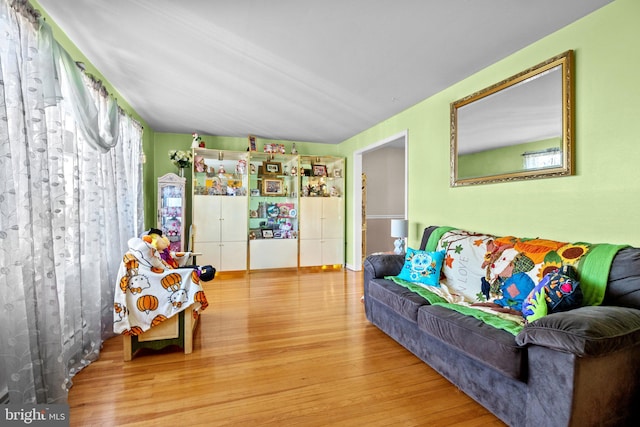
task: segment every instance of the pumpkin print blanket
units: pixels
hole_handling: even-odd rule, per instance
[[[129,249],[124,256],[118,274],[114,298],[114,333],[128,335],[139,335],[153,326],[179,313],[192,305],[194,310],[204,310],[208,304],[199,279],[199,270],[195,268],[171,268],[162,258],[156,249],[140,238],[133,238],[128,241]],[[180,266],[184,266],[190,257],[188,252],[171,252],[171,256]]]

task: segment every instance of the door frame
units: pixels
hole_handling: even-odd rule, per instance
[[[404,188],[405,192],[404,197],[404,217],[407,218],[408,208],[408,130],[405,130],[381,140],[361,149],[354,151],[353,156],[353,185],[352,189],[353,199],[353,209],[352,222],[353,226],[352,233],[352,263],[345,266],[351,270],[358,271],[362,270],[362,238],[361,234],[362,230],[362,158],[364,153],[380,148],[385,145],[401,140],[404,147],[404,159],[405,167]]]

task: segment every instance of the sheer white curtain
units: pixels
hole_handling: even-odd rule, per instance
[[[116,102],[79,71],[67,53],[54,41],[49,28],[24,1],[0,0],[0,154],[0,398],[8,396],[9,403],[57,403],[65,401],[72,376],[97,357],[103,340],[112,335],[113,299],[117,269],[129,237],[140,234],[143,222],[141,168],[142,129],[136,122],[117,108]]]

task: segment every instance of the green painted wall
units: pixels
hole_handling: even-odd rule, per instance
[[[528,152],[544,150],[550,148],[561,148],[562,141],[561,138],[554,138],[545,140],[525,143],[494,149],[477,152],[459,156],[458,161],[458,179],[474,178],[484,176],[492,176],[510,173],[519,172],[523,170],[524,160],[523,153]]]
[[[156,189],[157,178],[167,173],[178,173],[177,168],[169,161],[168,150],[191,150],[192,134],[155,133],[153,144],[153,178],[154,184],[153,192],[145,194],[145,208],[152,205],[153,209],[151,216],[146,215],[146,223],[148,227],[156,226],[157,188]],[[248,137],[232,137],[204,135],[200,134],[206,148],[236,151],[246,151],[248,144]],[[295,141],[297,152],[302,155],[338,156],[338,145]],[[270,143],[283,144],[287,153],[290,153],[294,141],[273,140],[256,137],[256,150],[262,152],[264,144]],[[191,209],[191,171],[186,169],[185,174],[187,181],[186,208],[189,213]],[[190,215],[188,215],[185,222],[185,231],[189,228],[191,221]]]
[[[295,142],[300,154],[336,155],[347,157],[346,189],[351,187],[353,152],[403,131],[408,131],[408,185],[410,230],[409,245],[417,246],[421,231],[427,225],[443,224],[504,235],[536,236],[574,241],[625,243],[640,245],[640,233],[637,225],[640,206],[640,175],[637,164],[640,159],[640,85],[637,81],[637,70],[640,66],[640,51],[633,45],[640,37],[640,27],[636,22],[640,12],[640,3],[636,0],[617,0],[609,5],[402,112],[337,145]],[[575,117],[576,175],[560,178],[453,188],[449,187],[449,104],[569,49],[575,50]],[[170,149],[189,149],[192,135],[154,133],[117,92],[103,79],[110,91],[118,97],[119,103],[145,126],[144,148],[147,159],[144,169],[145,213],[147,227],[155,222],[156,177],[173,170],[166,153]],[[210,137],[202,135],[208,147],[236,150],[246,149],[246,138]],[[97,76],[102,76],[56,26],[52,20],[48,19],[59,41],[76,59],[86,63],[88,71]],[[353,199],[347,196],[347,263],[353,263]],[[34,7],[44,10],[33,0]]]
[[[340,151],[350,164],[353,159],[353,152],[408,129],[408,181],[410,231],[409,244],[415,246],[419,244],[421,230],[428,225],[448,225],[502,235],[537,236],[562,240],[640,244],[639,218],[640,204],[640,85],[637,71],[640,66],[640,51],[636,45],[640,37],[640,26],[636,24],[640,13],[640,2],[636,0],[617,0],[609,5],[373,127],[341,143]],[[449,188],[449,119],[450,103],[569,49],[575,50],[575,122],[576,172],[575,176],[528,181]],[[347,263],[353,263],[353,199],[347,198]]]

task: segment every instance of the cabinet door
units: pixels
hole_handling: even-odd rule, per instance
[[[296,239],[259,239],[250,241],[250,269],[284,268],[297,267],[298,243]]]
[[[300,239],[300,266],[305,267],[322,265],[322,244],[321,240],[317,239]]]
[[[324,239],[322,242],[322,265],[344,265],[344,239]]]
[[[185,179],[172,173],[170,173],[158,178],[158,221],[157,226],[170,241],[169,249],[172,251],[180,251],[184,250],[186,238],[184,235],[185,188]]]
[[[195,227],[195,242],[215,242],[220,241],[221,231],[220,222],[220,201],[221,197],[196,195],[193,198],[193,220],[192,222]],[[195,251],[200,251],[196,246]]]
[[[203,265],[211,265],[217,269],[217,270],[221,270],[221,247],[219,242],[198,242],[195,246],[195,252],[202,254],[196,257],[197,264],[202,266]]]
[[[247,230],[247,197],[220,197],[221,201],[220,225],[221,241],[226,242],[244,242],[245,246],[245,254],[246,252]]]
[[[303,197],[300,202],[300,239],[320,239],[322,235],[323,197]]]
[[[323,198],[322,229],[322,239],[342,239],[344,235],[344,212],[342,198]]]
[[[220,244],[221,252],[220,271],[232,271],[247,270],[247,245],[246,241],[239,241],[237,242],[221,242]],[[243,233],[245,237],[247,235]]]

